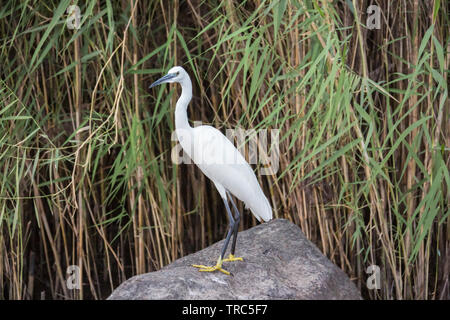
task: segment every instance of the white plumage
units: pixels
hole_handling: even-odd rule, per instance
[[[170,69],[167,75],[156,82],[152,86],[165,82],[177,82],[181,84],[182,88],[182,93],[176,104],[175,117],[176,130],[179,141],[183,149],[193,161],[209,179],[213,181],[221,197],[226,200],[226,190],[244,202],[258,220],[268,221],[272,219],[272,209],[258,182],[253,170],[238,150],[227,137],[214,127],[205,125],[192,128],[189,124],[187,116],[187,107],[192,97],[192,84],[189,76],[185,70],[181,67],[177,66]]]
[[[182,93],[176,104],[175,115],[175,122],[177,137],[183,149],[192,160],[209,179],[213,181],[225,204],[230,221],[230,228],[216,267],[208,267],[201,265],[194,265],[202,271],[210,271],[219,270],[225,273],[230,274],[221,268],[222,261],[234,261],[243,259],[234,257],[234,252],[240,215],[230,196],[229,200],[232,202],[235,212],[234,219],[227,201],[227,191],[245,203],[257,219],[267,221],[272,220],[272,209],[267,198],[264,194],[252,169],[230,140],[217,129],[206,125],[193,128],[189,125],[187,114],[187,107],[192,97],[192,84],[189,76],[182,67],[177,66],[170,69],[167,75],[153,83],[150,87],[167,82],[176,82],[181,84]],[[230,258],[222,260],[232,233],[234,235]]]
[[[222,198],[226,199],[226,189],[245,204],[259,221],[263,220],[268,221],[272,219],[272,210],[270,204],[263,192],[252,169],[241,154],[235,147],[229,139],[218,130],[210,126],[200,126],[192,129],[192,136],[193,142],[190,147],[184,148],[193,161],[208,178],[213,181]],[[188,152],[193,150],[192,155]]]

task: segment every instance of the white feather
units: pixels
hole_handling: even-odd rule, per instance
[[[210,126],[199,126],[190,131],[177,132],[181,144],[186,153],[190,156],[193,161],[207,177],[213,181],[222,197],[226,199],[225,189],[244,202],[258,220],[268,221],[272,219],[272,209],[258,182],[256,177],[252,169],[241,154],[228,138],[215,128]]]
[[[259,221],[263,220],[267,221],[272,219],[272,209],[258,182],[254,172],[241,154],[227,138],[218,130],[210,126],[201,126],[193,128],[189,125],[187,114],[187,107],[192,97],[192,84],[189,76],[182,67],[177,66],[170,69],[168,74],[151,85],[152,87],[158,84],[168,82],[172,83],[176,82],[181,84],[182,89],[182,93],[176,104],[175,115],[175,123],[177,136],[183,149],[207,177],[213,181],[222,198],[226,200],[226,190],[245,203],[245,204]]]

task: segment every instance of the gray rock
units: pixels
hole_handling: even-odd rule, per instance
[[[223,240],[193,254],[183,257],[158,271],[132,277],[120,285],[111,295],[108,299],[361,299],[361,295],[345,273],[327,259],[314,244],[308,241],[299,227],[284,219],[276,219],[239,233],[236,251],[236,256],[242,256],[244,261],[225,262],[222,267],[232,273],[230,276],[218,271],[212,272],[200,272],[191,264],[215,265],[218,256],[222,246]]]

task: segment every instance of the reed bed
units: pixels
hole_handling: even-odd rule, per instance
[[[224,130],[232,128],[279,131],[279,169],[271,175],[260,175],[263,165],[254,165],[259,180],[273,207],[275,217],[292,220],[320,250],[351,277],[366,299],[449,299],[450,259],[449,188],[449,120],[448,79],[450,54],[448,2],[436,0],[415,1],[329,1],[325,0],[297,1],[199,1],[72,1],[7,1],[0,9],[0,263],[0,299],[103,299],[127,277],[156,270],[177,259],[222,239],[227,225],[222,202],[212,183],[192,164],[175,165],[170,156],[175,145],[173,111],[179,88],[168,85],[149,90],[147,86],[174,65],[183,65],[193,79],[194,98],[189,109],[189,118]],[[367,29],[368,5],[377,5],[381,13],[380,29]],[[381,277],[380,289],[368,289],[368,266],[378,265]],[[67,267],[79,266],[81,289],[69,289]],[[69,5],[79,5],[81,15],[80,28],[70,29],[74,22],[66,11]],[[247,211],[241,224],[241,231],[255,225],[256,221]]]

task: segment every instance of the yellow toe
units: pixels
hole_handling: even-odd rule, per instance
[[[222,262],[226,260],[219,259],[216,265],[214,266],[197,265],[195,264],[191,266],[198,268],[199,268],[199,271],[202,272],[210,272],[219,271],[224,273],[228,275],[230,275],[230,272],[227,271],[222,268]]]
[[[236,257],[232,254],[229,254],[229,257],[225,259],[223,259],[223,262],[241,261],[243,261],[243,258],[241,257]]]

